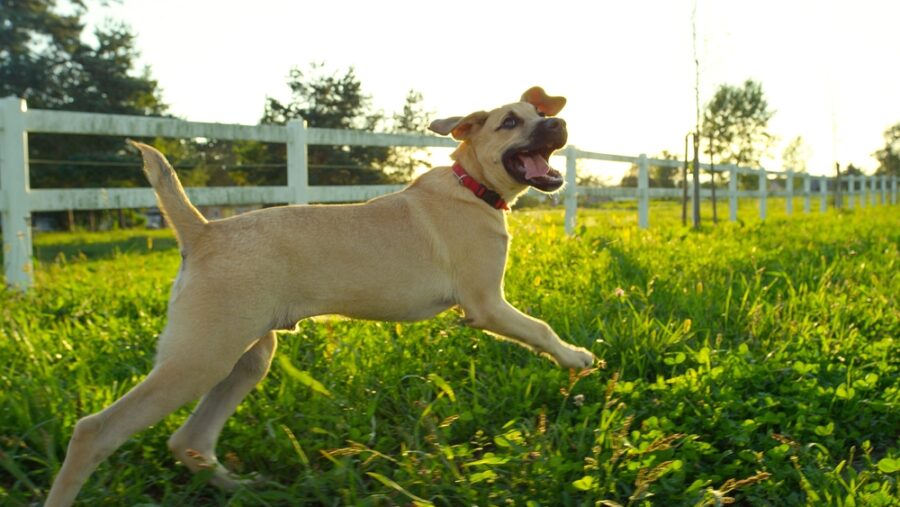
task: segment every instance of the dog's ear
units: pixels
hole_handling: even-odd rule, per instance
[[[535,106],[538,111],[548,116],[556,116],[563,108],[567,102],[565,97],[557,96],[550,96],[540,87],[536,86],[527,90],[521,97],[521,101],[529,103]]]
[[[430,124],[429,129],[434,132],[443,135],[451,134],[454,139],[462,141],[467,139],[470,135],[473,128],[484,124],[489,113],[482,111],[478,112],[472,113],[465,117],[454,117],[436,120]]]

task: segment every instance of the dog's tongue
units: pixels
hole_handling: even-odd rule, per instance
[[[536,154],[532,155],[518,155],[523,164],[525,169],[525,179],[530,179],[546,175],[549,172],[550,168],[547,162],[539,155]]]

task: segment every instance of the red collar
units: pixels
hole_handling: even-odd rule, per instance
[[[492,207],[498,209],[509,211],[509,208],[507,204],[498,193],[488,188],[480,183],[467,173],[463,167],[458,162],[453,165],[452,170],[455,173],[460,184],[470,190],[477,197],[484,201]]]

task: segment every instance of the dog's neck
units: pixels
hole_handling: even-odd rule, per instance
[[[459,162],[455,162],[452,169],[461,185],[465,187],[469,190],[477,197],[495,209],[509,211],[509,207],[503,198],[498,193],[491,190],[473,178]]]
[[[498,194],[511,207],[520,195],[527,191],[528,187],[516,181],[503,170],[497,175],[498,171],[486,171],[474,151],[467,143],[463,142],[451,156],[453,160],[462,166],[469,175],[485,187]]]

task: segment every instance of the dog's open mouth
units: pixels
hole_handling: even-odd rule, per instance
[[[556,148],[551,146],[546,146],[542,148],[527,147],[510,149],[503,155],[503,163],[508,173],[518,181],[546,192],[551,192],[560,188],[564,181],[562,174],[549,166],[549,158]]]

